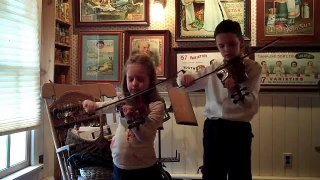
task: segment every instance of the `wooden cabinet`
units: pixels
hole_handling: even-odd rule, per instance
[[[70,44],[71,44],[70,38],[71,26],[70,21],[71,23],[70,12],[70,2],[67,0],[56,0],[56,6],[55,11],[56,16],[55,21],[56,19],[55,28],[55,37],[54,62],[55,66],[54,75],[54,83],[58,83],[63,84],[70,83],[70,52],[71,48]]]
[[[72,39],[71,41],[72,27],[72,0],[42,0],[41,46],[41,79],[42,83],[47,83],[50,81],[57,83],[61,83],[72,84],[71,71],[72,70],[71,61]],[[44,177],[53,176],[57,179],[61,179],[59,166],[56,160],[55,153],[52,149],[54,149],[54,145],[52,140],[47,140],[46,145],[44,148],[44,155],[45,159],[44,170]],[[48,129],[49,124],[47,122],[49,121],[44,121],[44,129]],[[51,135],[46,138],[52,139]]]
[[[45,63],[48,63],[50,67],[49,73],[52,73],[52,76],[50,76],[50,80],[55,83],[66,84],[71,84],[71,48],[72,19],[71,12],[71,0],[44,0],[43,2],[42,29],[43,55],[42,57]]]

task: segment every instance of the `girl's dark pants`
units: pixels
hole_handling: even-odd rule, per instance
[[[203,177],[204,180],[252,180],[251,167],[251,145],[253,136],[252,131],[251,124],[248,122],[242,122],[232,121],[220,119],[216,120],[212,120],[206,119],[204,124],[203,135],[204,135],[203,139],[204,153],[203,157],[204,165],[202,169]]]

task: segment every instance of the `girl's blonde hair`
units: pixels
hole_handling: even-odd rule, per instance
[[[122,87],[122,93],[124,97],[130,96],[130,93],[127,86],[127,68],[129,64],[138,64],[142,66],[146,69],[149,79],[149,87],[147,88],[153,88],[143,94],[142,95],[146,103],[148,103],[156,101],[161,101],[162,99],[159,94],[156,87],[155,87],[157,80],[157,78],[154,64],[151,60],[150,56],[149,56],[145,54],[136,54],[131,56],[130,56],[128,60],[127,60],[123,69],[122,82],[121,81]]]

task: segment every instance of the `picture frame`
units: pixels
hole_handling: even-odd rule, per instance
[[[149,14],[149,0],[137,0],[133,3],[129,3],[132,1],[125,1],[113,2],[105,0],[101,2],[97,0],[74,0],[75,26],[80,27],[91,26],[89,27],[96,26],[100,26],[121,25],[125,26],[132,25],[137,25],[148,26],[150,21]]]
[[[288,4],[283,0],[264,0],[260,3],[257,3],[257,46],[261,46],[267,42],[271,41],[275,39],[281,39],[275,46],[297,46],[303,44],[309,46],[320,45],[320,24],[316,22],[320,22],[320,17],[319,13],[316,13],[316,7],[320,7],[320,2],[317,0],[304,0],[294,1],[299,3],[292,4]]]
[[[80,31],[79,34],[78,56],[80,61],[79,66],[79,79],[80,83],[86,83],[109,82],[114,82],[116,83],[121,81],[122,65],[122,58],[123,54],[122,51],[123,47],[122,43],[123,39],[123,31]]]
[[[319,90],[320,80],[320,51],[315,48],[300,48],[300,49],[289,47],[285,47],[285,50],[281,49],[273,50],[268,49],[258,52],[254,53],[254,60],[262,66],[261,91],[315,91]]]
[[[174,47],[176,48],[172,48],[172,57],[171,59],[173,60],[171,72],[171,76],[173,76],[179,72],[179,71],[184,70],[188,72],[196,72],[199,70],[208,66],[214,61],[211,60],[217,60],[222,62],[223,58],[221,54],[216,47]]]
[[[250,9],[251,5],[250,0],[225,0],[217,1],[197,0],[191,1],[187,0],[183,1],[183,2],[179,0],[175,1],[176,11],[175,36],[175,41],[215,41],[214,36],[214,30],[217,24],[222,21],[223,17],[227,17],[232,20],[239,22],[242,29],[243,35],[245,40],[250,40],[251,35],[250,34]],[[209,6],[208,14],[205,14],[205,8],[206,2],[213,3]],[[210,20],[209,17],[216,18]],[[215,12],[220,12],[219,14]]]
[[[169,30],[126,30],[125,33],[125,61],[132,55],[140,52],[149,54],[156,67],[157,79],[159,80],[168,78],[169,73],[169,69],[168,67],[171,62],[169,62],[170,55],[170,51],[171,43],[170,44],[171,36]]]

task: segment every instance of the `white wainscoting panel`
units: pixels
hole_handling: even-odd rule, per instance
[[[320,153],[315,151],[315,147],[320,145],[320,94],[271,94],[261,93],[259,97],[260,102],[259,111],[254,117],[251,123],[253,128],[254,137],[252,147],[252,170],[255,177],[263,176],[264,177],[320,177]],[[175,156],[176,149],[180,154],[180,162],[166,163],[166,170],[172,174],[197,174],[198,167],[202,165],[202,134],[204,119],[202,112],[205,102],[205,98],[203,93],[190,93],[190,99],[193,105],[199,126],[193,126],[177,125],[171,112],[171,119],[164,123],[164,130],[161,131],[161,153],[162,157],[170,157]],[[284,153],[292,153],[293,160],[291,168],[285,168],[283,163],[284,159]],[[168,107],[171,104],[166,94],[162,94]],[[158,141],[156,141],[156,147],[158,150]]]

